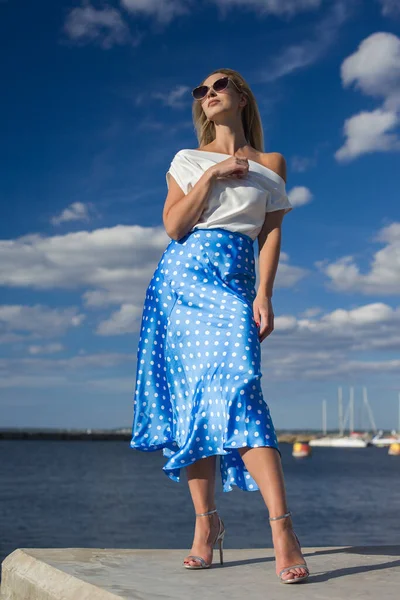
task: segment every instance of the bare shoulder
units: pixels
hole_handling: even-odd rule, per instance
[[[271,152],[267,153],[262,153],[260,157],[264,166],[274,171],[280,175],[285,182],[287,178],[287,170],[285,157],[281,153],[277,152]]]

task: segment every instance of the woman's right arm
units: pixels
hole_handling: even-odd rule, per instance
[[[208,197],[214,182],[219,177],[228,177],[241,178],[246,177],[249,168],[247,159],[232,156],[216,164],[206,170],[187,195],[186,195],[171,174],[169,188],[163,211],[163,221],[165,229],[169,237],[176,240],[180,239],[189,232],[198,221],[206,206]]]
[[[178,240],[188,233],[197,222],[205,208],[210,191],[217,176],[216,170],[212,167],[206,170],[186,196],[183,191],[174,178],[170,175],[169,191],[165,203],[163,213],[163,221],[165,229],[169,237],[173,239]]]

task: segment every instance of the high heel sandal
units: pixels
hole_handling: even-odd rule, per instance
[[[213,543],[213,548],[218,541],[219,545],[220,564],[223,565],[223,543],[225,532],[225,528],[222,520],[219,516],[219,530],[216,538]],[[203,557],[193,555],[189,555],[186,559],[198,560],[201,564],[199,565],[191,565],[183,563],[183,567],[190,569],[198,569],[207,568],[211,567],[212,563],[212,557],[210,563],[206,563]],[[205,513],[196,513],[196,516],[203,516],[215,513],[218,509],[215,509]]]
[[[309,576],[309,569],[305,561],[303,564],[298,564],[287,567],[281,570],[278,575],[277,575],[282,583],[295,583],[306,580]],[[295,576],[290,579],[283,579],[282,576],[283,573],[296,568],[302,568],[306,570],[306,575],[302,576]],[[289,511],[283,515],[276,517],[270,517],[269,519],[270,521],[277,520],[290,516],[291,512]],[[301,551],[300,542],[293,528],[292,530]]]

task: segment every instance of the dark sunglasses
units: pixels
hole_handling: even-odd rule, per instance
[[[229,81],[232,81],[238,90],[238,91],[242,92],[242,91],[233,80],[229,77],[225,76],[217,80],[210,86],[205,85],[201,85],[193,89],[191,93],[195,100],[200,100],[204,98],[207,94],[211,87],[215,92],[220,92],[224,90],[228,87]]]

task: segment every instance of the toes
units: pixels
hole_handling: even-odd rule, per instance
[[[284,579],[293,579],[304,576],[306,573],[305,571],[298,569],[300,568],[294,568],[296,569],[292,569],[286,573],[286,576],[284,576]]]
[[[200,561],[193,559],[187,559],[189,560],[185,560],[184,563],[190,566],[200,566]]]
[[[294,579],[295,578],[295,574],[291,571],[289,571],[286,573],[286,577],[284,576],[283,578],[286,580]]]

